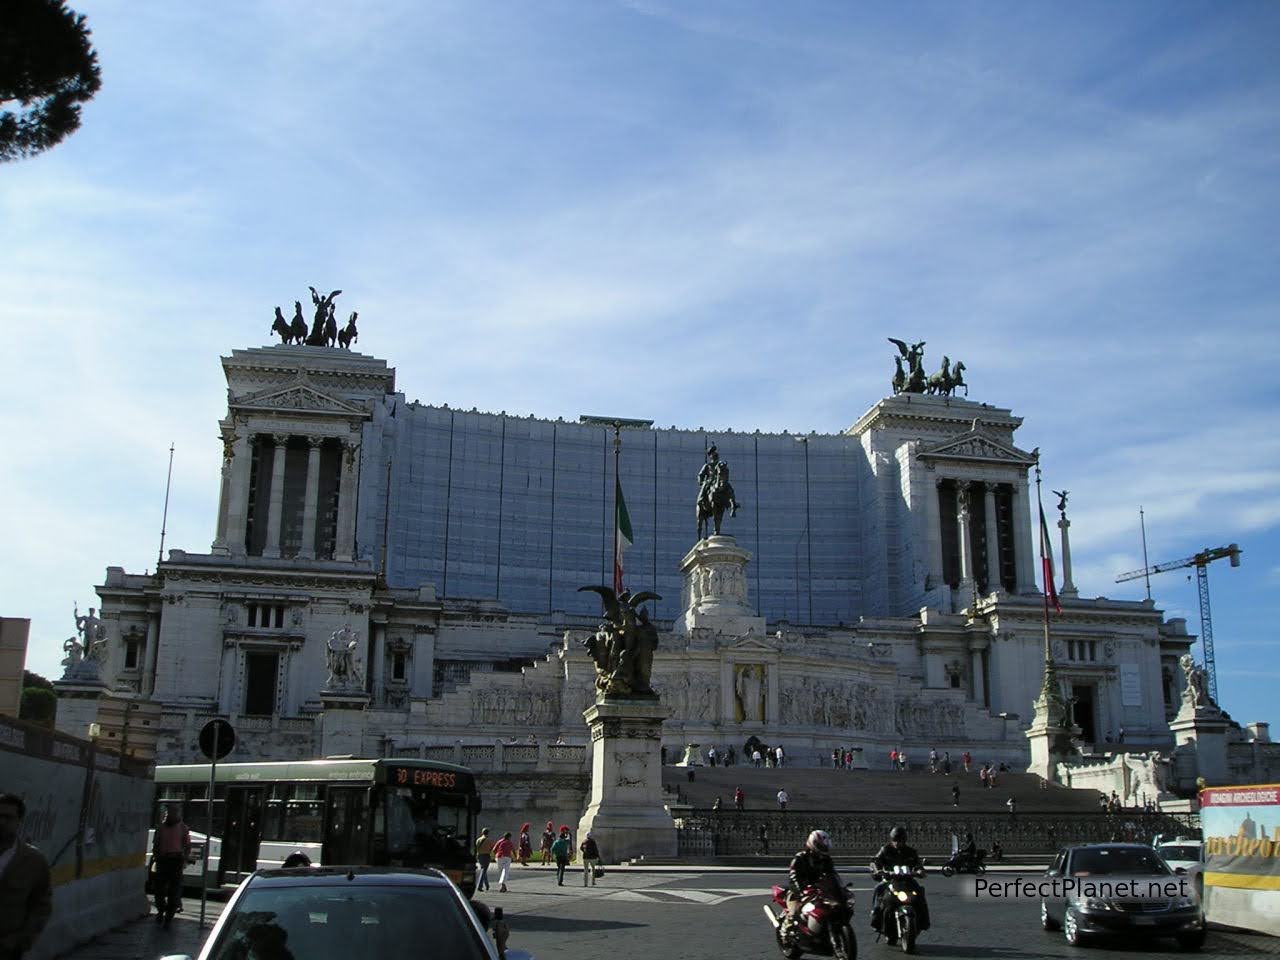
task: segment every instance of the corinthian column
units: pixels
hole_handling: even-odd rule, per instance
[[[274,558],[280,557],[284,476],[288,435],[276,433],[273,437],[274,445],[271,485],[270,489],[267,534],[263,553],[263,557]]]
[[[957,480],[957,532],[959,539],[959,557],[960,575],[956,603],[961,608],[971,603],[975,588],[973,570],[973,561],[970,531],[970,480]]]
[[[299,558],[314,559],[316,555],[317,517],[320,453],[324,437],[308,436],[307,441],[309,446],[304,507],[303,526]]]
[[[355,504],[357,468],[360,446],[356,441],[344,441],[341,461],[339,485],[338,512],[334,559],[341,561],[351,561],[354,555],[355,533]]]
[[[1064,597],[1078,597],[1078,592],[1073,582],[1069,536],[1070,522],[1062,511],[1058,523],[1061,533],[1062,567],[1063,583],[1059,594]]]
[[[232,454],[229,466],[230,473],[225,530],[221,537],[231,556],[244,556],[247,550],[246,541],[246,530],[252,455],[257,436],[247,431],[233,439]]]
[[[996,514],[995,485],[989,482],[984,484],[984,507],[987,567],[987,591],[991,592],[1001,588],[1001,571],[999,549],[998,528]]]

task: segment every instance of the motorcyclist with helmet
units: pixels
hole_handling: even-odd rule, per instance
[[[912,871],[923,870],[923,862],[915,849],[907,844],[907,829],[899,824],[891,830],[889,840],[873,858],[872,865],[877,872],[886,873],[898,866],[908,866]],[[888,888],[888,879],[881,879],[873,894],[872,905],[872,927],[878,932],[882,930],[885,894]],[[918,894],[917,929],[923,931],[929,928],[929,912],[923,888],[911,877],[909,881]]]
[[[830,854],[831,844],[827,831],[815,830],[809,834],[804,848],[796,853],[789,866],[789,886],[786,896],[786,915],[783,928],[784,934],[797,922],[803,899],[804,891],[808,888],[828,884],[844,898],[848,896],[837,874]]]

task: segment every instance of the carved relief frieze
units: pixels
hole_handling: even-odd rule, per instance
[[[897,703],[894,732],[899,736],[920,739],[934,738],[939,739],[962,738],[966,735],[965,708],[961,703],[931,701],[920,698],[908,698]]]
[[[884,733],[890,732],[892,725],[892,702],[882,689],[867,681],[840,678],[828,679],[812,676],[788,678],[781,686],[779,693],[780,719],[783,724],[825,727],[834,729]]]
[[[502,687],[486,689],[473,689],[470,696],[471,722],[478,724],[533,726],[549,726],[559,722],[561,704],[559,691],[553,690],[541,690]]]
[[[663,703],[673,710],[672,719],[685,722],[711,721],[719,719],[720,687],[718,674],[694,672],[662,677],[655,685]]]

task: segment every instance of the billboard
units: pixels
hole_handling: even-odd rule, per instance
[[[1205,845],[1204,902],[1207,920],[1280,936],[1280,784],[1206,788],[1200,792],[1201,822]]]

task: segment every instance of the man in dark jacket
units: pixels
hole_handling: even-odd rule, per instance
[[[794,856],[789,867],[789,885],[786,897],[787,914],[784,920],[784,935],[796,921],[801,907],[805,888],[830,884],[833,889],[842,893],[844,889],[836,872],[830,853],[830,838],[824,830],[814,830],[807,838],[805,848]]]
[[[905,866],[913,870],[923,870],[923,863],[916,850],[908,845],[906,828],[900,825],[891,830],[889,842],[873,857],[872,865],[876,871],[887,872],[898,866]],[[872,927],[878,931],[882,929],[884,895],[887,889],[887,881],[883,880],[877,886],[873,894],[872,917]],[[919,892],[918,929],[922,931],[929,929],[929,912],[923,888],[911,878],[910,883]],[[889,943],[895,942],[895,937],[889,936]]]
[[[43,853],[20,838],[20,826],[25,813],[25,802],[16,795],[0,793],[0,960],[18,960],[36,941],[49,919],[52,908],[52,891],[49,867]]]

